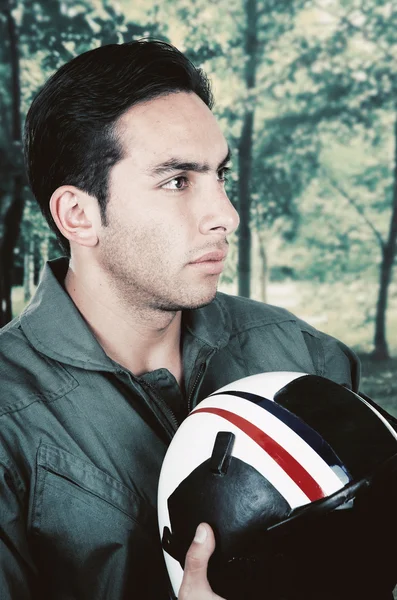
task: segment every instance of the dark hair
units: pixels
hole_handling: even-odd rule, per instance
[[[115,132],[115,126],[119,118],[133,105],[175,92],[185,91],[197,94],[210,109],[214,105],[209,81],[201,69],[195,67],[181,52],[171,45],[162,41],[143,39],[122,44],[106,45],[84,53],[64,65],[48,80],[31,105],[25,124],[25,159],[30,185],[45,218],[65,249],[69,251],[69,243],[60,233],[50,213],[49,200],[55,189],[62,185],[73,185],[97,198],[103,223],[106,224],[106,211],[109,171],[122,157],[123,150]]]

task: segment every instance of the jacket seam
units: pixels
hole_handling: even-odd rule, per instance
[[[63,474],[61,469],[57,469],[56,465],[49,463],[47,466],[39,456],[44,452],[47,457],[49,452],[53,454],[56,449],[73,457],[75,456],[60,448],[40,442],[36,455],[35,465],[36,475],[32,506],[28,519],[29,525],[33,532],[39,532],[42,524],[42,515],[41,508],[48,477],[52,473],[57,477],[68,480],[71,486],[76,486],[85,494],[102,502],[122,514],[140,528],[144,535],[149,541],[153,541],[153,537],[152,533],[148,531],[146,526],[138,516],[132,514],[118,504],[87,486],[82,482],[75,481],[75,479],[67,474]],[[154,509],[149,503],[135,494],[120,482],[102,470],[102,472],[105,477],[106,484],[111,486],[114,491],[121,494],[132,503],[137,500],[143,504],[144,512],[152,512]],[[100,482],[103,481],[90,469],[91,474]],[[121,486],[120,487],[111,485],[110,479]],[[87,461],[86,466],[97,468]],[[120,488],[125,487],[125,492]],[[143,519],[146,521],[147,517]]]
[[[97,371],[102,370],[113,372],[113,369],[107,364],[100,362],[93,362],[80,360],[66,353],[62,354],[59,353],[51,346],[46,345],[36,334],[29,321],[29,315],[27,311],[21,315],[21,329],[29,344],[37,351],[47,357],[60,363],[64,363],[66,361],[76,367],[88,370],[93,370]],[[24,330],[25,326],[31,337],[30,339]],[[36,343],[32,345],[31,339]]]
[[[47,466],[54,472],[61,477],[70,478],[75,484],[80,486],[85,489],[90,487],[81,482],[76,482],[73,475],[66,474],[66,470],[58,466],[56,461],[57,455],[67,462],[75,464],[82,463],[83,468],[99,483],[105,482],[111,488],[122,495],[129,500],[143,502],[145,506],[148,506],[147,501],[131,490],[124,484],[105,471],[95,465],[84,459],[76,456],[66,450],[45,442],[41,442],[37,454],[37,465],[47,470]],[[99,496],[107,502],[112,503],[101,496],[91,489],[87,489],[88,492]]]
[[[258,327],[278,325],[287,322],[297,323],[296,319],[292,318],[285,318],[285,319],[274,321],[265,320],[257,321],[251,321],[245,324],[240,328],[236,329],[232,329],[231,336],[240,334],[244,332]]]
[[[6,458],[5,458],[1,460],[0,459],[0,463],[4,468],[5,473],[9,474],[14,488],[18,495],[19,500],[22,501],[23,495],[25,490],[23,482],[13,464]]]
[[[316,374],[323,377],[326,370],[325,367],[325,355],[323,345],[320,336],[313,335],[313,333],[305,329],[301,329],[303,340],[305,342],[309,355],[311,358],[315,368]],[[307,345],[304,334],[308,335],[316,341],[313,347],[311,348]]]
[[[247,373],[249,372],[249,368],[248,366],[242,350],[241,343],[239,335],[236,335],[238,341],[239,353],[245,369]],[[233,358],[233,354],[231,348],[227,348],[229,352],[229,353]]]
[[[79,383],[75,380],[76,384],[65,390],[65,392],[53,398],[48,398],[45,396],[37,394],[31,396],[31,401],[27,401],[21,400],[17,402],[15,406],[9,407],[5,407],[0,410],[0,418],[5,417],[8,415],[16,413],[21,411],[28,407],[37,402],[50,403],[54,402],[61,399],[66,396],[72,391],[78,387],[79,387]],[[24,406],[19,406],[22,402]]]

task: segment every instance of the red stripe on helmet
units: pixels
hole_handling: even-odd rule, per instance
[[[227,420],[238,427],[263,449],[278,464],[299,487],[306,496],[312,501],[324,498],[326,494],[315,480],[297,460],[278,443],[254,424],[242,417],[228,410],[213,407],[199,408],[190,414],[205,413],[213,413]]]

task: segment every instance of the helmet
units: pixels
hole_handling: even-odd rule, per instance
[[[213,591],[229,600],[255,599],[279,600],[389,599],[397,578],[397,435],[391,424],[394,419],[369,399],[323,377],[301,373],[275,372],[251,376],[226,385],[201,402],[182,423],[168,449],[161,471],[158,495],[159,526],[166,564],[174,592],[177,597],[183,574],[184,559],[198,524],[205,521],[213,527],[216,541],[215,551],[209,562],[208,578]]]

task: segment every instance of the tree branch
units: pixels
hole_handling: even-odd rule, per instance
[[[365,40],[375,45],[376,43],[377,49],[381,50],[383,54],[383,58],[387,58],[394,62],[396,58],[391,54],[388,51],[384,46],[382,46],[379,39],[373,39],[370,35],[367,29],[354,24],[349,18],[349,14],[354,13],[356,9],[354,8],[344,15],[341,15],[334,13],[328,9],[326,9],[315,3],[314,7],[326,14],[333,17],[338,20],[340,24],[346,25],[349,29],[357,32],[362,34]],[[367,16],[367,12],[366,14],[363,10],[362,12]]]
[[[353,206],[357,212],[362,218],[371,230],[375,236],[383,252],[385,247],[385,243],[380,232],[376,229],[372,222],[367,217],[363,209],[339,184],[330,172],[326,168],[322,167],[321,172],[326,178],[334,189],[343,197],[347,200],[349,204]]]

